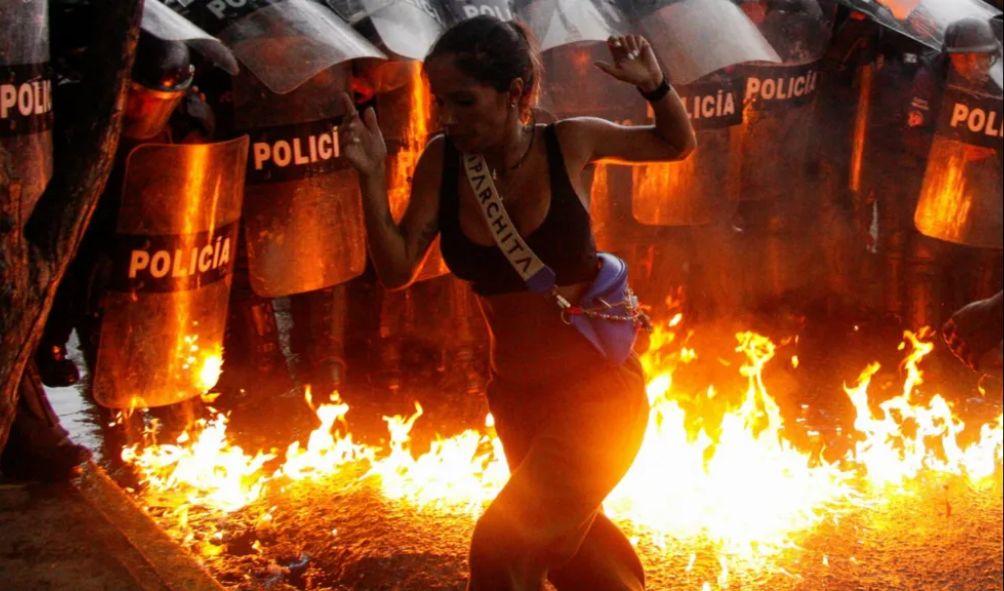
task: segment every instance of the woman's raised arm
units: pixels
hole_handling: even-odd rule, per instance
[[[411,282],[438,231],[439,188],[443,154],[443,139],[437,137],[427,145],[416,166],[409,204],[400,224],[394,223],[389,204],[386,180],[386,147],[374,111],[369,107],[360,117],[348,95],[343,93],[341,100],[345,104],[346,116],[340,131],[340,139],[343,153],[359,174],[369,252],[376,271],[384,286],[391,289],[403,288]]]
[[[583,165],[601,160],[630,163],[682,160],[696,147],[696,138],[688,115],[675,90],[668,84],[649,42],[643,37],[635,35],[608,38],[608,44],[613,60],[612,64],[597,62],[597,67],[621,81],[637,86],[649,99],[654,115],[655,125],[624,126],[600,118],[584,117],[565,120],[560,126],[565,148],[570,153],[573,149]]]

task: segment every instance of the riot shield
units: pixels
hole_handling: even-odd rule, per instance
[[[560,46],[544,52],[542,56],[545,74],[542,82],[540,106],[558,119],[577,116],[598,116],[617,121],[641,121],[645,116],[645,103],[633,86],[617,80],[602,71],[593,64],[597,61],[610,61],[610,55],[605,43],[575,43]]]
[[[989,83],[978,89],[956,83],[947,86],[943,99],[936,130],[914,219],[917,229],[925,235],[954,243],[983,248],[1004,248],[1004,222],[1001,217],[1004,206],[1004,184],[1002,180],[1002,149],[1004,141],[1004,113],[999,85]]]
[[[744,81],[723,72],[707,77],[695,83],[677,88],[697,135],[698,147],[687,159],[677,162],[634,166],[634,190],[632,194],[632,210],[634,218],[643,224],[672,226],[687,225],[702,225],[731,218],[738,204],[743,105]]]
[[[819,152],[813,149],[815,104],[819,89],[820,61],[832,30],[830,21],[815,0],[797,0],[778,2],[758,1],[763,11],[748,9],[756,20],[758,28],[784,61],[780,64],[749,63],[740,67],[745,79],[740,181],[740,201],[755,202],[740,205],[740,216],[737,220],[743,230],[740,249],[743,273],[740,285],[748,304],[757,307],[773,304],[785,298],[802,298],[815,286],[807,269],[812,269],[814,250],[807,247],[815,237],[806,233],[821,214],[817,198],[818,182],[816,175]]]
[[[45,0],[20,0],[0,3],[0,24],[3,28],[3,38],[0,42],[0,152],[4,152],[0,160],[8,162],[10,195],[19,196],[20,202],[13,210],[17,212],[17,223],[19,228],[23,227],[52,175],[52,86],[49,59],[48,10]]]
[[[785,61],[781,64],[753,63],[742,66],[745,79],[741,200],[769,200],[804,190],[803,184],[812,132],[813,107],[817,93],[821,59],[831,32],[831,24],[814,0],[798,0],[795,9],[770,9],[758,26]]]
[[[145,144],[134,149],[127,158],[109,291],[104,297],[102,326],[93,386],[95,398],[102,406],[124,409],[168,405],[205,393],[214,386],[221,366],[223,338],[241,207],[248,138],[244,137],[214,144]]]
[[[360,0],[363,8],[363,13],[369,20],[383,46],[395,54],[408,59],[423,60],[439,36],[445,29],[441,16],[430,0]]]
[[[463,20],[483,15],[493,16],[501,20],[513,20],[515,16],[512,0],[443,0],[448,12],[448,23],[453,24]]]
[[[193,24],[184,17],[170,9],[159,1],[151,0],[144,3],[141,24],[141,28],[159,39],[166,41],[181,41],[192,47],[204,55],[217,66],[232,75],[236,74],[239,69],[236,59],[231,52],[221,42]]]
[[[383,54],[331,11],[310,0],[247,0],[235,1],[209,0],[168,0],[167,5],[210,34],[215,35],[227,46],[247,69],[273,93],[282,94],[290,92],[322,71],[336,64],[363,57],[382,58]]]
[[[517,3],[517,14],[531,29],[539,42],[541,52],[568,44],[586,41],[604,41],[611,35],[624,33],[627,26],[627,18],[614,3],[608,0],[523,0]]]
[[[376,98],[380,125],[388,148],[387,184],[391,213],[395,221],[399,223],[405,212],[410,198],[415,167],[430,135],[434,119],[432,101],[428,86],[422,78],[421,65],[418,61],[406,62],[409,76],[406,84],[390,92],[378,94]],[[443,259],[437,239],[430,248],[429,254],[416,275],[416,281],[422,281],[443,275],[449,272]]]
[[[791,192],[791,184],[806,165],[807,149],[811,141],[813,107],[817,89],[819,70],[815,63],[792,67],[759,67],[747,69],[743,131],[742,200],[757,200],[772,199]]]
[[[362,273],[365,265],[365,236],[358,180],[355,172],[340,154],[337,127],[344,113],[335,96],[348,88],[349,64],[343,64],[326,70],[294,91],[284,95],[275,94],[244,73],[235,78],[235,119],[237,127],[250,135],[244,222],[251,286],[256,294],[266,297],[277,297],[320,289],[341,283]]]
[[[883,26],[909,37],[927,46],[940,51],[943,47],[945,30],[952,22],[969,17],[988,19],[1001,11],[979,0],[837,0],[842,4],[865,14]]]
[[[668,68],[667,74],[674,84],[685,85],[726,67],[745,62],[781,62],[780,58],[758,29],[734,3],[727,0],[664,0],[637,15],[637,21],[659,58]]]

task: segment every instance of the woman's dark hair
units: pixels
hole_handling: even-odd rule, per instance
[[[426,61],[439,56],[450,55],[454,56],[456,66],[464,74],[501,92],[507,92],[513,79],[520,78],[525,83],[521,107],[526,112],[534,104],[541,84],[542,68],[540,54],[533,36],[525,24],[515,21],[504,21],[489,15],[482,15],[459,22],[446,31],[436,42],[427,56]]]

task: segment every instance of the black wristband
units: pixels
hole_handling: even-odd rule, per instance
[[[664,75],[662,81],[657,88],[650,92],[646,92],[639,88],[638,91],[648,102],[653,103],[658,101],[665,97],[669,92],[671,87],[666,77]]]

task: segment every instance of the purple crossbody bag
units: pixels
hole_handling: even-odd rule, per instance
[[[578,303],[572,304],[556,290],[556,273],[534,253],[515,229],[492,179],[483,156],[464,154],[462,158],[465,171],[481,211],[497,245],[531,291],[550,295],[554,300],[563,320],[579,332],[610,362],[616,365],[622,365],[631,354],[639,329],[651,330],[651,326],[648,318],[641,309],[637,298],[628,285],[627,263],[611,253],[599,252],[600,269],[597,276],[582,295]]]

